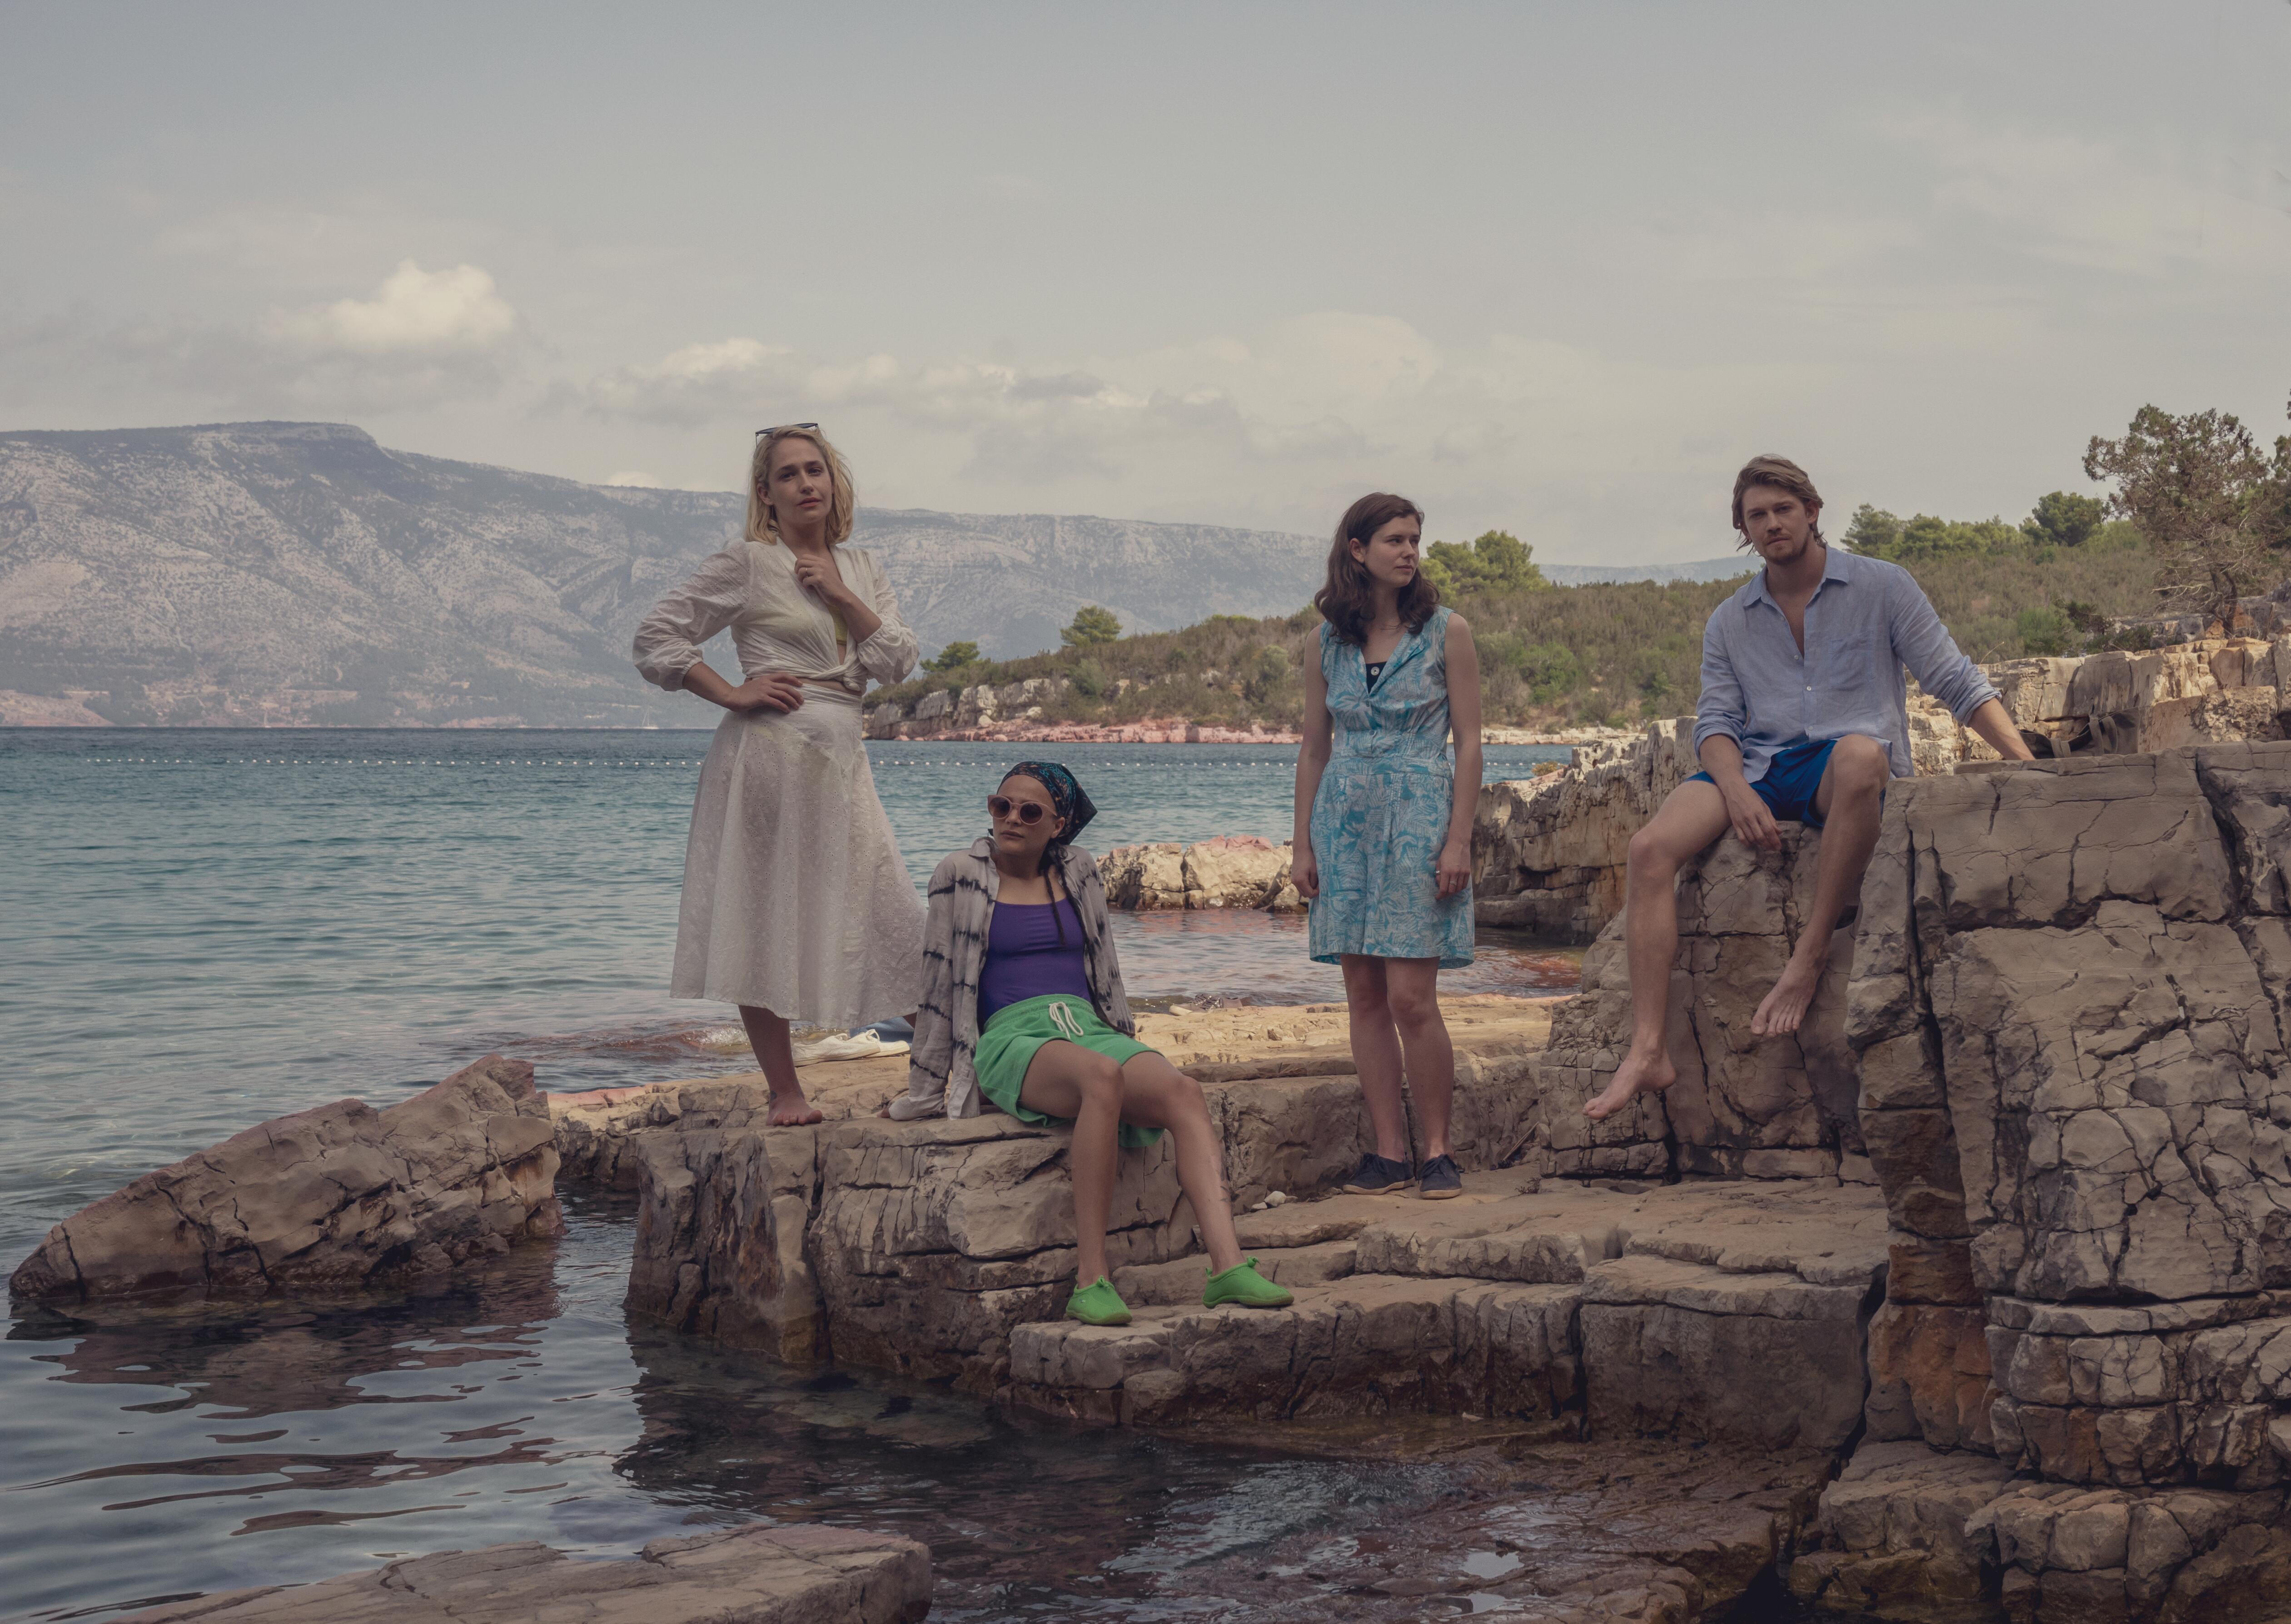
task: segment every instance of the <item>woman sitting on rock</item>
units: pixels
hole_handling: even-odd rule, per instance
[[[648,682],[693,694],[727,711],[701,769],[686,862],[671,995],[736,1003],[772,1095],[768,1120],[775,1127],[819,1122],[797,1079],[790,1021],[843,1030],[905,1015],[914,1009],[922,979],[914,942],[924,915],[875,790],[861,734],[861,699],[869,679],[896,684],[915,665],[918,649],[879,563],[848,543],[856,502],[848,468],[814,423],[761,430],[752,455],[745,534],[660,600],[635,632],[634,662]],[[703,662],[700,645],[728,627],[744,679],[736,687]]]
[[[1120,1148],[1151,1146],[1165,1130],[1174,1134],[1178,1179],[1193,1204],[1208,1258],[1203,1304],[1283,1307],[1293,1298],[1241,1254],[1223,1179],[1219,1146],[1200,1085],[1134,1036],[1095,859],[1071,842],[1096,811],[1071,773],[1057,763],[1025,761],[1013,768],[988,802],[992,832],[939,864],[928,885],[924,994],[915,1019],[908,1093],[884,1107],[884,1114],[904,1121],[939,1112],[958,1118],[979,1113],[981,1096],[1024,1123],[1072,1125],[1069,1162],[1075,1194],[1078,1280],[1065,1313],[1090,1325],[1127,1324],[1130,1313],[1109,1281],[1105,1234]]]

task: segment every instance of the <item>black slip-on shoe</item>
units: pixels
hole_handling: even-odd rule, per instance
[[[1410,1168],[1405,1161],[1388,1159],[1370,1152],[1363,1155],[1359,1165],[1342,1187],[1348,1194],[1385,1194],[1395,1192],[1411,1182]]]
[[[1421,1199],[1438,1200],[1454,1198],[1461,1194],[1462,1186],[1459,1170],[1451,1157],[1445,1154],[1430,1159],[1424,1164],[1419,1178],[1419,1194]]]

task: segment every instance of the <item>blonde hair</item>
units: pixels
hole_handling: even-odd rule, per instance
[[[833,487],[829,504],[826,538],[831,547],[847,541],[853,531],[856,511],[856,494],[848,463],[817,429],[791,428],[758,437],[752,458],[748,486],[745,533],[747,539],[767,545],[779,544],[778,523],[762,493],[773,447],[790,440],[801,439],[815,446],[828,466]]]

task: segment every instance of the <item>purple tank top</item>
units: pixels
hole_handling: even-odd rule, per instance
[[[997,903],[992,914],[987,947],[978,985],[977,1016],[981,1030],[1001,1009],[1029,999],[1053,994],[1071,994],[1089,1000],[1081,924],[1071,898],[1055,904],[1025,904]],[[1064,926],[1064,946],[1059,942],[1058,926]]]

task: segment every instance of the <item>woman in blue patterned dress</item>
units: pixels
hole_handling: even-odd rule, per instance
[[[1450,1141],[1454,1054],[1436,1000],[1436,972],[1472,963],[1471,827],[1482,772],[1480,698],[1476,655],[1467,622],[1438,603],[1437,588],[1420,572],[1421,511],[1404,498],[1379,492],[1353,503],[1335,534],[1324,585],[1313,600],[1323,615],[1318,664],[1306,664],[1305,727],[1296,786],[1292,880],[1310,904],[1309,951],[1314,961],[1341,964],[1347,996],[1351,1044],[1377,1143],[1344,1187],[1362,1193],[1395,1192],[1413,1182],[1424,1199],[1452,1198],[1462,1190]],[[1423,1163],[1411,1170],[1403,1072],[1422,1132]]]

